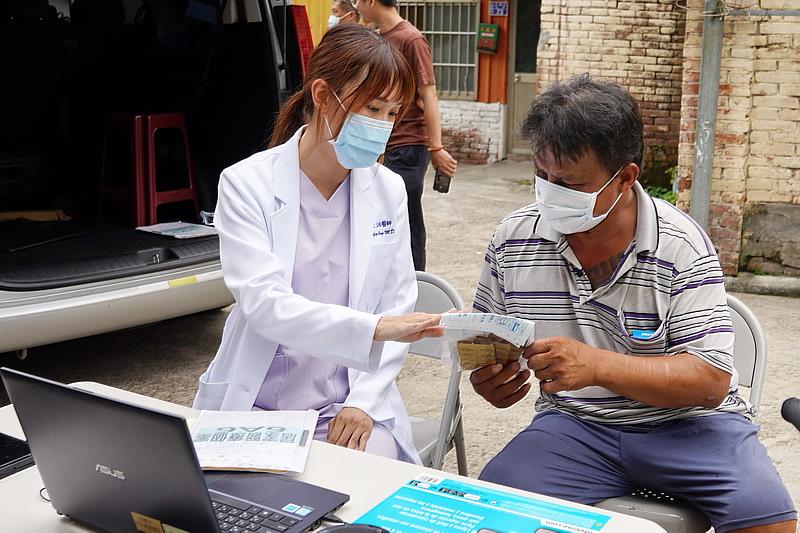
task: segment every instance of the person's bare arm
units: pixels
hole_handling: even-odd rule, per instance
[[[381,316],[376,326],[374,334],[374,341],[391,341],[412,343],[425,338],[443,336],[444,330],[438,325],[442,315],[417,312],[396,316]]]
[[[438,102],[435,85],[419,85],[418,90],[423,111],[425,124],[429,139],[429,148],[439,148],[442,144],[441,125]],[[457,163],[453,157],[448,153],[446,149],[442,149],[431,151],[431,162],[435,168],[449,176],[455,175]]]
[[[600,386],[623,396],[657,407],[675,408],[698,406],[713,408],[721,404],[728,393],[731,375],[688,353],[659,356],[634,356],[594,348],[575,340],[563,336],[538,340],[526,349],[525,356],[530,358],[528,365],[541,382],[541,390],[550,394],[568,390],[575,390],[590,386]]]

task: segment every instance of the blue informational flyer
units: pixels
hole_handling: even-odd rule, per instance
[[[486,488],[440,477],[421,475],[407,483],[364,515],[357,519],[355,523],[377,525],[393,533],[589,533],[602,531],[611,517],[600,513]]]

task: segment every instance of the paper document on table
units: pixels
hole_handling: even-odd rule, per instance
[[[303,411],[202,411],[190,430],[200,465],[205,470],[235,470],[301,473],[305,467],[318,418],[318,412],[313,410]]]
[[[451,479],[427,472],[409,481],[362,516],[355,520],[354,524],[367,524],[383,528],[391,533],[420,532],[455,533],[474,532],[539,533],[602,533],[612,518],[606,511],[541,497],[530,493],[522,495],[480,485]]]
[[[533,340],[534,328],[534,322],[509,316],[489,313],[446,313],[442,315],[440,324],[445,330],[445,336],[447,337],[447,330],[468,331],[474,332],[491,333],[506,340],[518,347],[526,345]]]

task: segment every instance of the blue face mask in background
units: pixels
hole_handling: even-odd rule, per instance
[[[385,152],[386,145],[392,132],[393,122],[370,118],[359,114],[350,112],[344,122],[337,138],[327,141],[332,144],[339,164],[343,167],[349,169],[369,167],[377,162],[378,157]],[[330,135],[333,136],[328,119],[324,116]],[[334,91],[334,95],[342,108],[347,111]]]

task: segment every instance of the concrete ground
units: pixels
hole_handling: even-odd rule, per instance
[[[214,355],[227,311],[209,312],[164,322],[151,326],[33,349],[27,361],[18,361],[11,355],[0,355],[0,363],[65,382],[92,380],[183,404],[190,404],[195,391],[197,378]],[[530,164],[522,162],[503,162],[489,166],[461,166],[448,194],[435,193],[427,183],[424,201],[428,231],[428,270],[450,280],[467,303],[471,301],[486,245],[500,219],[509,212],[532,201]],[[800,317],[800,299],[736,293],[759,317],[767,337],[769,358],[760,416],[761,437],[796,502],[800,503],[800,433],[780,418],[779,411],[783,398],[800,395],[800,361],[796,356]],[[500,410],[493,408],[474,393],[464,376],[462,392],[467,453],[470,475],[476,477],[484,464],[532,419],[534,394],[511,408]],[[449,368],[432,359],[410,358],[398,381],[410,412],[419,415],[436,416],[443,401]],[[445,466],[446,470],[456,472],[454,454],[450,453]]]

